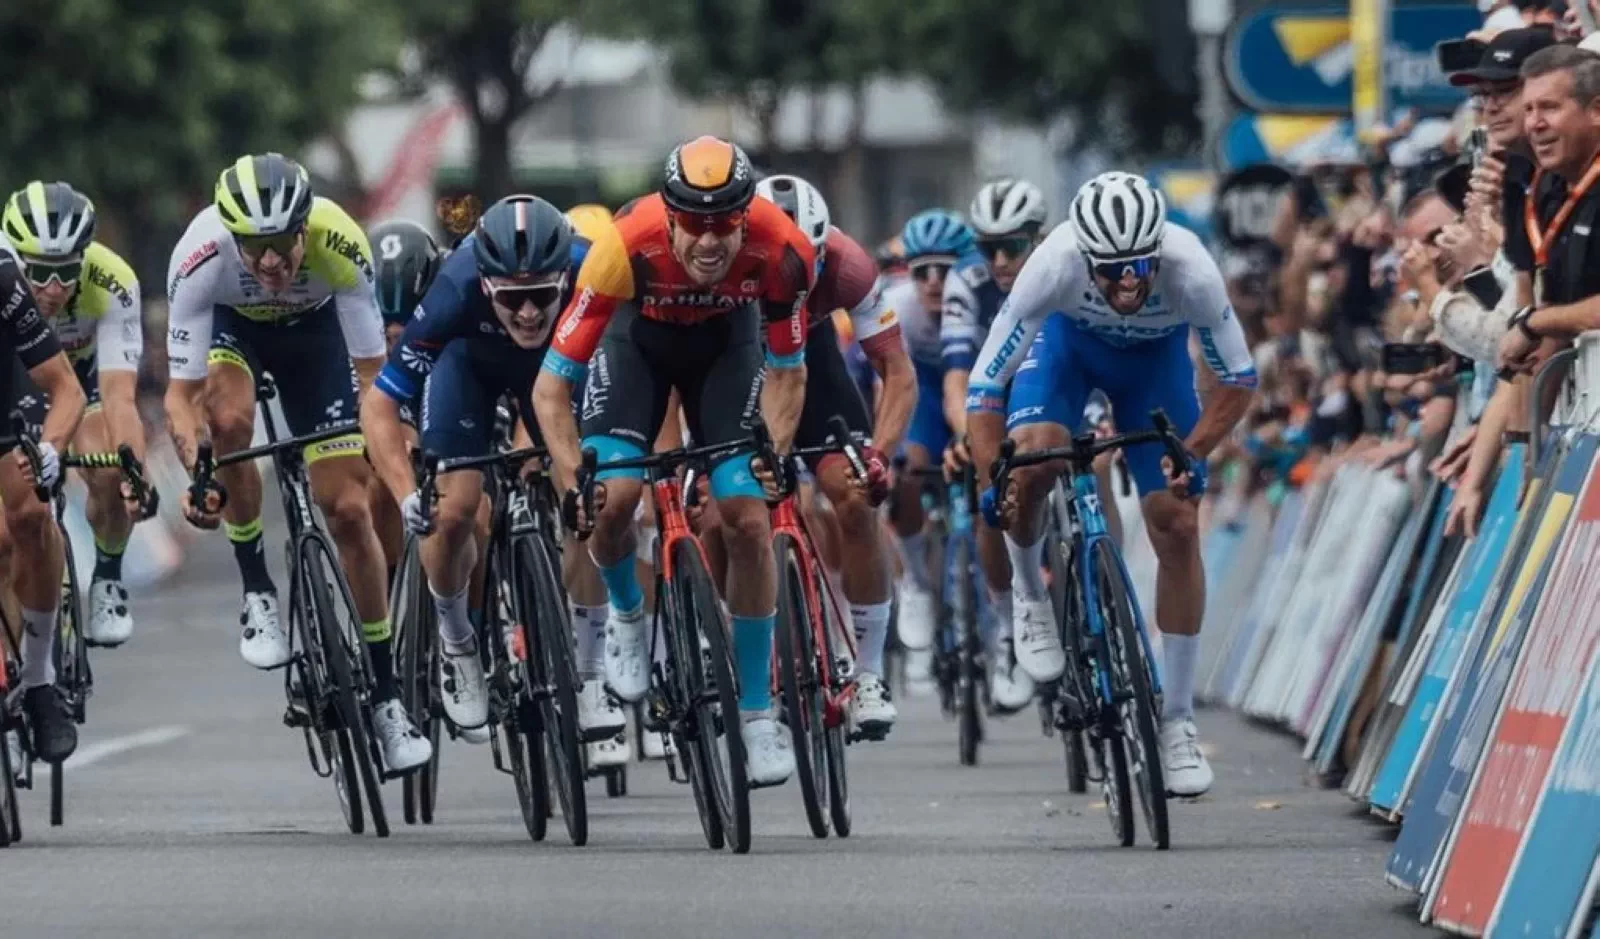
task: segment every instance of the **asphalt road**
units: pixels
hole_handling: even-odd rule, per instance
[[[1201,725],[1219,781],[1208,798],[1174,806],[1172,851],[1116,847],[1098,797],[1067,794],[1058,742],[1042,738],[1032,713],[992,724],[979,768],[958,766],[954,731],[928,699],[902,701],[902,723],[888,742],[850,750],[856,833],[844,841],[809,836],[795,783],[754,795],[754,851],[741,858],[705,848],[688,789],[669,782],[661,764],[633,765],[627,798],[606,799],[599,781],[590,782],[591,844],[573,849],[557,820],[546,843],[531,843],[521,823],[510,778],[492,771],[488,749],[446,743],[437,824],[411,828],[401,823],[398,784],[385,786],[394,837],[351,836],[344,830],[331,783],[311,775],[300,733],[281,726],[282,677],[254,672],[237,655],[234,573],[225,549],[195,551],[179,580],[133,600],[139,628],[129,646],[96,657],[97,688],[79,754],[68,770],[67,825],[48,828],[44,791],[24,794],[25,841],[0,854],[0,936],[455,936],[829,936],[844,932],[864,936],[1320,937],[1429,935],[1381,878],[1390,836],[1342,796],[1305,787],[1295,741],[1221,713],[1202,714]]]

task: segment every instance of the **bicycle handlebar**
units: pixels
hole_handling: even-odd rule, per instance
[[[134,500],[140,505],[140,521],[154,517],[159,508],[159,493],[147,480],[143,466],[134,454],[131,445],[124,443],[113,453],[107,452],[80,454],[68,452],[62,459],[63,468],[118,469],[128,485]]]
[[[1015,440],[1009,439],[1002,441],[999,458],[992,466],[994,497],[1002,500],[1008,486],[1012,469],[1065,459],[1075,473],[1088,472],[1095,457],[1105,452],[1145,443],[1157,442],[1162,444],[1171,463],[1171,479],[1177,479],[1188,473],[1191,467],[1190,456],[1168,417],[1161,408],[1156,408],[1150,414],[1153,429],[1097,438],[1090,434],[1074,436],[1066,447],[1045,449],[1017,454]]]

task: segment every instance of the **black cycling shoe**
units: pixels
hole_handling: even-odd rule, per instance
[[[78,732],[64,697],[54,685],[45,685],[28,688],[23,694],[23,705],[33,732],[33,751],[37,759],[50,764],[61,764],[75,751],[78,744]]]

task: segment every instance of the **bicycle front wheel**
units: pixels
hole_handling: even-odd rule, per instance
[[[955,662],[955,684],[957,696],[959,762],[965,766],[976,766],[979,759],[979,747],[982,737],[982,719],[980,707],[982,677],[978,662],[980,642],[977,627],[977,599],[972,567],[973,544],[965,536],[956,540],[951,551],[951,565],[956,577],[953,587],[958,601],[955,606],[956,649]]]
[[[83,627],[80,589],[69,534],[63,529],[61,533],[64,564],[61,599],[57,617],[57,640],[53,648],[58,686],[65,693],[73,721],[80,726],[85,722],[87,699],[92,691],[92,679]],[[50,793],[49,822],[52,827],[64,825],[64,766],[56,762],[50,766]]]
[[[1157,707],[1138,613],[1129,593],[1124,567],[1111,542],[1104,540],[1096,542],[1094,560],[1098,597],[1105,623],[1115,686],[1127,693],[1120,695],[1121,737],[1150,836],[1158,849],[1170,848],[1169,820]]]
[[[808,824],[815,838],[826,838],[829,832],[829,776],[827,766],[829,752],[820,689],[818,684],[812,628],[812,615],[806,588],[807,573],[801,546],[790,535],[780,534],[773,540],[779,583],[777,614],[778,664],[781,673],[783,704],[793,742],[798,777]]]
[[[0,849],[20,839],[20,816],[17,801],[15,783],[15,768],[11,765],[10,748],[4,715],[0,712]],[[0,685],[0,701],[4,698],[4,687]],[[0,670],[5,668],[4,662],[0,660]]]
[[[1072,562],[1072,553],[1066,539],[1059,530],[1047,546],[1052,604],[1067,659],[1067,668],[1057,685],[1057,709],[1063,705],[1062,696],[1067,696],[1066,706],[1080,710],[1094,699],[1086,695],[1080,677],[1083,673],[1083,658],[1080,638],[1081,620],[1078,609],[1081,596]],[[1069,792],[1076,794],[1088,792],[1088,761],[1083,732],[1070,727],[1061,727],[1059,720],[1057,724],[1062,736]]]
[[[534,625],[535,646],[527,649],[525,692],[531,693],[540,711],[551,774],[570,839],[575,846],[585,845],[588,831],[586,794],[584,786],[586,772],[577,715],[577,689],[579,682],[572,647],[572,635],[565,594],[548,543],[534,535],[515,541],[519,617],[522,626]]]
[[[404,707],[433,746],[433,755],[428,764],[402,778],[403,813],[406,824],[433,823],[440,755],[439,741],[441,726],[440,706],[435,699],[436,631],[431,597],[426,589],[416,539],[408,537],[391,596],[394,628],[393,642],[398,670],[397,681]]]

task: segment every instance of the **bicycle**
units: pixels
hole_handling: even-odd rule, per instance
[[[751,841],[748,776],[743,741],[738,728],[738,695],[727,615],[723,612],[701,542],[690,529],[683,499],[699,500],[694,477],[706,474],[713,462],[761,446],[754,437],[745,441],[674,450],[600,464],[593,448],[584,448],[576,482],[587,517],[593,518],[595,475],[600,470],[645,469],[649,481],[659,532],[655,548],[655,598],[651,635],[651,680],[644,710],[647,731],[669,733],[677,748],[677,759],[689,780],[707,844],[714,851],[728,846],[734,853],[748,853]],[[658,639],[665,641],[664,656],[656,656]],[[687,471],[683,480],[676,474],[680,467]]]
[[[432,824],[437,800],[441,729],[443,724],[442,705],[437,699],[437,632],[434,605],[422,570],[417,537],[407,534],[390,593],[390,603],[396,676],[402,703],[434,750],[428,763],[402,778],[402,808],[406,824]]]
[[[79,454],[68,452],[60,460],[63,473],[53,487],[35,485],[35,495],[43,502],[49,503],[62,541],[63,571],[53,650],[56,685],[65,700],[74,723],[80,726],[86,722],[87,703],[93,692],[93,676],[88,654],[88,643],[82,631],[81,593],[70,535],[66,526],[65,469],[119,469],[141,507],[140,521],[152,517],[159,507],[159,494],[149,484],[131,446],[122,443],[116,452]],[[0,722],[13,725],[22,742],[23,767],[9,767],[9,754],[5,757],[6,767],[21,777],[20,788],[31,789],[33,785],[32,765],[36,760],[30,749],[31,733],[21,713],[21,686],[4,695],[5,710],[13,719]],[[32,430],[22,412],[14,411],[10,417],[13,438],[0,442],[0,449],[8,451],[13,447],[22,451],[37,479],[42,470],[42,458]],[[64,824],[64,766],[59,762],[50,764],[50,793],[49,824],[56,828]],[[16,836],[20,839],[20,819],[11,820]]]
[[[925,483],[924,503],[932,528],[931,541],[942,547],[937,609],[942,613],[936,637],[933,671],[944,715],[958,723],[958,759],[962,766],[977,766],[980,745],[985,737],[983,712],[991,706],[979,620],[981,601],[978,588],[980,577],[973,520],[978,508],[975,473],[969,463],[956,480],[946,481],[941,467],[933,466],[903,470]]]
[[[569,837],[575,846],[586,845],[588,829],[583,738],[577,723],[578,676],[565,591],[560,577],[558,512],[547,474],[541,472],[523,480],[517,470],[530,460],[547,460],[547,450],[533,447],[442,461],[425,454],[420,491],[424,506],[433,504],[438,473],[482,469],[491,495],[491,529],[485,566],[485,615],[477,646],[486,663],[492,750],[496,769],[513,777],[525,826],[534,841],[544,841],[552,808],[549,792],[552,774]]]
[[[219,499],[218,512],[226,502],[226,492],[214,476],[216,469],[262,458],[272,460],[289,531],[285,549],[289,585],[290,659],[285,668],[286,726],[303,730],[309,763],[319,778],[332,779],[348,829],[353,834],[362,834],[369,814],[377,837],[388,837],[389,829],[380,791],[382,761],[369,731],[373,707],[373,671],[359,616],[324,521],[313,500],[303,451],[313,444],[360,432],[354,421],[281,441],[268,403],[277,395],[274,380],[264,374],[258,382],[257,397],[268,443],[214,458],[211,442],[200,443],[189,493],[193,506],[204,505],[213,492]]]
[[[1068,616],[1058,623],[1069,651],[1068,666],[1059,683],[1056,726],[1069,733],[1085,733],[1091,762],[1086,777],[1101,784],[1113,831],[1124,848],[1134,843],[1133,780],[1138,780],[1138,796],[1149,833],[1159,850],[1171,847],[1159,725],[1161,687],[1145,627],[1121,553],[1108,534],[1091,462],[1102,452],[1145,443],[1163,444],[1175,478],[1187,472],[1190,459],[1163,410],[1151,411],[1153,429],[1098,438],[1091,434],[1074,435],[1068,446],[1017,454],[1014,440],[1004,440],[993,471],[995,500],[1003,502],[1012,469],[1064,460],[1063,475],[1071,478],[1071,493],[1058,502],[1066,556],[1059,561]]]
[[[821,558],[793,493],[771,508],[774,551],[779,581],[775,643],[776,680],[793,742],[798,776],[808,823],[815,838],[826,838],[830,827],[841,837],[849,837],[852,823],[845,757],[846,735],[846,707],[856,688],[849,663],[855,662],[854,638],[828,584]],[[867,467],[843,417],[830,418],[831,444],[792,451],[787,458],[790,466],[798,468],[802,459],[842,452],[859,478],[866,478]],[[761,453],[772,453],[771,441],[759,427],[756,436]]]

